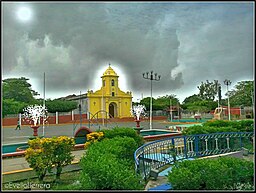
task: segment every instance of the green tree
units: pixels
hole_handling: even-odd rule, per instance
[[[174,106],[178,104],[179,104],[179,100],[176,97],[176,95],[167,95],[165,96],[159,97],[156,99],[155,99],[152,97],[152,110],[165,110],[169,108],[170,106],[170,102],[171,104],[172,102],[172,106]],[[150,99],[151,97],[147,97],[143,99],[140,102],[140,104],[145,105],[146,109],[149,110],[150,108]],[[171,99],[171,102],[170,101]]]
[[[252,81],[241,81],[236,84],[234,89],[229,92],[229,98],[231,107],[232,106],[239,106],[243,105],[244,106],[250,106],[254,105],[252,103],[254,96],[254,82]]]
[[[66,136],[61,136],[59,137],[53,137],[51,140],[53,150],[52,165],[53,163],[56,167],[56,179],[57,181],[60,180],[60,175],[64,166],[71,164],[71,162],[74,158],[71,151],[72,151],[75,144],[75,143],[74,139]]]
[[[169,109],[170,105],[174,106],[179,105],[179,99],[176,98],[176,95],[165,95],[167,96],[158,97],[155,102],[155,104],[159,106],[161,108],[158,110],[162,110]]]
[[[22,109],[26,106],[26,103],[16,101],[13,99],[4,99],[2,102],[2,116],[4,117],[9,114],[15,114],[22,113]]]
[[[211,100],[205,100],[200,97],[198,97],[200,96],[195,94],[191,96],[186,98],[185,99],[182,104],[182,108],[187,109],[194,112],[194,113],[199,112],[208,112],[215,109],[218,105],[219,104],[215,101]]]
[[[211,82],[208,80],[205,81],[207,82],[201,82],[201,86],[200,84],[197,88],[199,89],[199,97],[204,100],[211,100],[213,101],[217,95],[218,93],[218,88],[220,84],[219,82],[218,84],[218,80],[213,80],[215,81]]]
[[[140,104],[144,105],[147,111],[151,110],[150,109],[150,101],[151,97],[145,97],[147,98],[143,98],[140,102]],[[155,99],[152,97],[152,105],[153,103],[154,104]],[[153,104],[152,106],[152,110],[153,108]]]
[[[10,78],[3,80],[3,99],[12,99],[16,101],[27,103],[31,103],[30,102],[35,100],[34,97],[34,96],[39,95],[37,92],[31,89],[31,84],[30,84],[26,81],[30,80],[24,77],[20,77],[22,78]]]
[[[186,97],[182,103],[182,105],[181,105],[183,109],[189,109],[187,108],[195,103],[201,102],[203,100],[198,96],[200,95],[195,94],[194,95],[187,97]]]
[[[47,172],[51,172],[53,167],[56,166],[56,180],[60,180],[60,176],[63,166],[70,164],[74,157],[73,155],[72,157],[71,151],[73,148],[75,144],[74,139],[66,136],[60,136],[58,137],[48,138],[44,138],[40,139],[39,137],[35,139],[31,140],[28,141],[29,148],[26,150],[25,154],[25,158],[31,168],[33,168],[38,176],[40,182],[43,182],[43,180]]]
[[[29,148],[27,149],[26,150],[25,154],[25,158],[29,165],[29,167],[33,168],[35,171],[38,177],[40,183],[41,182],[42,183],[45,176],[47,172],[51,172],[52,168],[52,164],[53,150],[51,140],[50,140],[47,138],[40,139],[39,136],[38,138],[31,140],[28,141]]]
[[[78,105],[77,102],[73,101],[69,101],[56,99],[54,100],[46,100],[46,106],[48,110],[48,112],[52,113],[59,112],[68,112],[77,108]]]

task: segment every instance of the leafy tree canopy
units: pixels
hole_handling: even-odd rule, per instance
[[[254,95],[254,82],[252,81],[240,81],[235,85],[234,89],[229,92],[230,101],[230,105],[233,106],[239,106],[243,105],[244,106],[252,106]]]
[[[48,110],[48,112],[52,113],[59,112],[70,112],[72,110],[76,109],[78,106],[77,102],[73,101],[69,101],[56,99],[54,100],[46,100],[46,103],[45,104]]]
[[[186,104],[190,103],[199,102],[197,101],[202,101],[202,99],[198,96],[200,95],[195,94],[194,95],[187,97],[186,97],[182,103],[182,105],[185,109],[187,107]]]
[[[208,100],[204,100],[199,97],[200,96],[195,94],[193,95],[188,97],[183,101],[182,106],[183,109],[187,109],[194,112],[194,113],[199,112],[208,112],[215,109],[218,105],[218,103],[214,101]]]
[[[177,95],[168,95],[160,97],[159,97],[156,99],[152,98],[152,109],[155,110],[165,110],[169,108],[170,106],[170,105],[175,106],[180,103],[179,102],[179,101],[176,96]],[[140,104],[146,105],[145,106],[148,111],[150,108],[150,97],[147,97],[143,99],[140,102]]]
[[[12,99],[16,101],[27,103],[28,103],[35,100],[34,97],[34,96],[39,95],[37,92],[31,89],[31,84],[30,84],[26,81],[30,80],[24,77],[20,77],[22,78],[10,78],[3,80],[3,99]]]
[[[197,88],[199,89],[199,95],[198,95],[201,99],[206,100],[211,100],[213,101],[217,95],[218,93],[218,88],[220,84],[219,82],[218,84],[218,80],[213,80],[215,81],[211,82],[208,80],[205,81],[207,82],[201,82],[201,86],[200,84]]]
[[[15,114],[22,113],[23,108],[26,106],[26,103],[15,101],[12,99],[3,99],[2,104],[3,105],[2,108],[2,116],[4,117],[8,114]]]

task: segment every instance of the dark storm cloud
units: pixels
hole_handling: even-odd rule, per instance
[[[252,14],[252,4],[222,4],[218,5],[212,4],[144,3],[32,3],[26,4],[33,10],[34,16],[32,21],[25,23],[19,22],[15,16],[15,11],[21,5],[16,3],[10,4],[5,3],[3,7],[3,37],[4,41],[3,48],[3,69],[6,76],[17,75],[35,78],[41,77],[42,72],[46,72],[47,78],[47,93],[61,93],[63,89],[71,93],[85,92],[92,87],[95,78],[99,79],[100,85],[100,78],[95,76],[98,70],[103,67],[107,68],[109,61],[115,67],[120,67],[126,75],[128,87],[134,94],[149,93],[149,81],[142,79],[142,73],[153,70],[162,76],[161,80],[154,84],[154,93],[168,94],[180,88],[188,89],[197,86],[200,82],[210,78],[215,79],[228,75],[232,78],[243,77],[243,78],[252,77]]]

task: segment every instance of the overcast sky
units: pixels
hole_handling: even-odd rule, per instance
[[[89,90],[98,90],[101,85],[101,76],[110,63],[113,69],[118,73],[120,88],[124,91],[132,91],[135,103],[139,98],[150,96],[150,81],[143,79],[142,73],[152,70],[161,76],[160,81],[153,81],[153,96],[157,98],[159,96],[174,94],[182,101],[187,97],[199,93],[197,87],[201,82],[217,80],[222,84],[223,99],[226,89],[223,83],[224,79],[230,79],[233,87],[238,81],[247,80],[254,80],[254,19],[254,4],[241,2],[230,3],[216,2],[205,3],[201,2],[152,2],[125,2],[103,2],[99,3],[79,2],[43,2],[39,3],[35,2],[22,3],[16,2],[2,2],[2,79],[25,77],[29,78],[33,89],[41,94],[39,97],[43,98],[43,73],[46,73],[46,98],[52,99],[73,94],[85,93]]]

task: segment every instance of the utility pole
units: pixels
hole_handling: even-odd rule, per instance
[[[230,108],[229,95],[229,91],[228,93],[229,89],[228,91],[228,86],[231,85],[231,81],[227,79],[226,80],[225,78],[224,83],[227,87],[228,103],[228,110],[229,122],[231,120],[230,113]]]
[[[170,110],[171,122],[173,121],[172,112],[172,100],[170,96]]]
[[[82,126],[82,111],[81,107],[82,109],[81,104],[81,90],[80,93],[80,102],[79,107],[80,121],[80,129]]]
[[[152,82],[153,80],[158,81],[159,81],[161,76],[159,74],[158,77],[156,72],[155,75],[154,73],[155,77],[153,76],[153,72],[152,70],[149,76],[149,72],[146,72],[146,76],[144,72],[143,74],[143,78],[149,80],[150,80],[151,84],[151,91],[150,106],[150,129],[152,129]]]
[[[43,116],[43,137],[45,134],[45,73],[44,71],[43,85],[43,107],[44,111]]]

